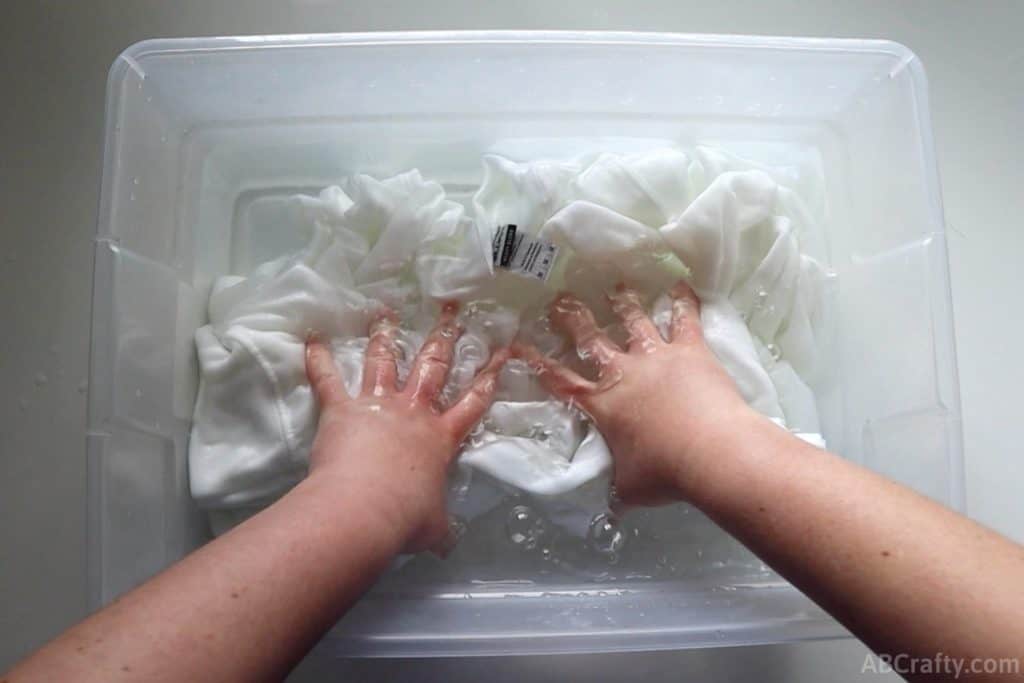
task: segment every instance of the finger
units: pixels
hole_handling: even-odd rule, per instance
[[[622,321],[629,336],[628,347],[629,351],[642,350],[647,351],[662,346],[664,342],[657,328],[646,312],[639,293],[623,284],[618,284],[615,293],[608,297],[613,311]]]
[[[621,352],[617,345],[599,329],[591,311],[583,302],[570,294],[562,294],[553,301],[549,308],[549,315],[553,323],[568,335],[573,341],[581,358],[585,360],[591,360],[599,366],[603,366],[612,362]]]
[[[459,304],[450,301],[443,306],[438,323],[428,336],[415,360],[405,387],[413,401],[430,406],[444,387],[451,364],[456,341],[461,334],[461,329],[454,323]]]
[[[689,342],[703,338],[700,316],[700,301],[687,282],[680,280],[669,293],[672,298],[672,317],[670,327],[670,342]]]
[[[449,432],[460,442],[483,416],[491,404],[497,386],[498,374],[510,356],[509,350],[503,348],[494,352],[487,364],[476,376],[468,389],[442,417]]]
[[[330,349],[318,340],[312,339],[307,342],[306,349],[305,363],[307,376],[321,410],[340,403],[349,398],[336,367]]]
[[[363,395],[381,396],[392,393],[396,390],[397,378],[396,348],[395,339],[397,331],[397,316],[388,308],[377,314],[370,326],[370,338],[365,354],[362,388]]]
[[[575,400],[586,409],[587,397],[597,389],[597,384],[580,376],[554,359],[547,358],[534,346],[515,342],[512,347],[512,355],[527,362],[537,375],[542,385],[556,397],[566,401]]]

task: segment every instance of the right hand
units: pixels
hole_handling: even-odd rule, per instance
[[[644,309],[639,293],[621,284],[609,298],[613,309],[630,335],[626,349],[622,349],[600,330],[590,309],[571,294],[562,294],[549,305],[549,316],[554,325],[575,343],[579,357],[597,366],[598,380],[590,381],[530,346],[516,344],[512,352],[529,363],[549,392],[564,400],[574,402],[591,417],[610,447],[614,460],[614,486],[617,497],[623,504],[656,505],[683,499],[699,484],[703,455],[713,451],[710,445],[730,437],[759,416],[745,403],[733,382],[704,341],[698,297],[684,281],[671,290],[673,304],[669,340],[664,339]]]

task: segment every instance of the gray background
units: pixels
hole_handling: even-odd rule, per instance
[[[1024,147],[1018,128],[1024,120],[1024,2],[849,2],[632,0],[628,2],[525,0],[504,3],[396,1],[261,0],[249,2],[138,0],[46,1],[6,2],[0,30],[0,175],[0,264],[2,340],[0,398],[0,670],[84,615],[85,395],[95,219],[98,196],[105,78],[109,63],[128,44],[149,37],[448,28],[570,28],[888,38],[905,43],[921,57],[929,75],[934,126],[947,217],[964,420],[967,501],[971,517],[1024,541],[1024,469],[1019,462],[1024,426],[1017,404],[1024,381],[1024,365],[1016,361],[1024,333],[1017,287],[1022,281]],[[330,671],[348,671],[356,678],[537,680],[683,680],[691,678],[836,680],[858,678],[866,651],[856,640],[783,646],[646,654],[402,662],[343,662]],[[294,678],[317,681],[329,677],[327,668],[307,663]]]

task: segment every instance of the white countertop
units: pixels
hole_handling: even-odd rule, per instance
[[[1020,37],[1024,5],[1013,1],[837,1],[832,2],[635,0],[631,2],[523,0],[514,3],[446,2],[443,7],[408,1],[252,0],[244,4],[227,1],[94,0],[80,3],[25,2],[8,8],[0,30],[4,69],[0,71],[2,225],[0,320],[4,320],[0,373],[0,601],[0,669],[85,614],[85,407],[93,254],[106,71],[113,58],[132,42],[149,37],[449,28],[561,28],[885,38],[905,43],[921,57],[929,77],[933,121],[947,218],[964,426],[968,512],[972,517],[1024,542],[1024,467],[1020,463],[1024,418],[1015,405],[1024,372],[1015,352],[1024,347],[1024,320],[1015,291],[1024,281],[1024,45]],[[353,679],[468,680],[684,680],[688,678],[827,680],[858,680],[867,650],[854,640],[821,643],[638,654],[401,662],[375,661],[340,663]],[[307,664],[294,679],[320,680],[326,671]]]

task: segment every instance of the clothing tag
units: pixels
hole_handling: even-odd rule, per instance
[[[522,275],[546,281],[557,258],[559,250],[558,246],[540,239],[536,239],[518,231],[517,226],[513,224],[498,226],[492,241],[492,260],[494,265]]]

